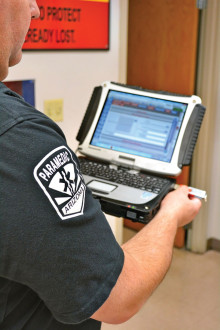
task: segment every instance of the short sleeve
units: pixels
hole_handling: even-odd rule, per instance
[[[0,246],[2,258],[0,269],[2,276],[26,285],[36,292],[50,310],[56,319],[65,323],[78,323],[90,317],[104,302],[108,297],[118,278],[122,269],[124,258],[122,250],[116,241],[108,223],[101,210],[99,202],[95,200],[83,181],[76,156],[68,147],[64,137],[57,126],[47,119],[39,116],[30,120],[25,120],[14,126],[1,136],[1,155],[0,170],[2,174],[2,179],[0,191],[1,216],[0,227]]]

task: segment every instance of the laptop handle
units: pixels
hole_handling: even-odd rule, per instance
[[[143,88],[139,86],[127,85],[127,84],[112,82],[110,83],[116,85],[123,87],[126,87],[132,89],[140,91],[145,91],[150,93],[166,95],[174,96],[189,97],[192,95],[181,94],[165,91],[159,90],[155,90]]]
[[[81,144],[85,138],[90,128],[91,123],[93,120],[96,113],[97,109],[100,99],[102,91],[102,86],[98,86],[94,88],[94,89],[90,100],[86,111],[82,122],[76,137],[77,141],[81,142],[79,143]]]
[[[181,145],[178,162],[178,166],[181,168],[184,165],[190,165],[192,158],[193,153],[197,140],[200,129],[202,123],[206,108],[201,104],[197,104],[194,108],[191,116],[187,124],[187,125],[183,138]]]

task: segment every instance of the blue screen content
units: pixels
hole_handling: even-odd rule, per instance
[[[91,145],[116,151],[167,162],[171,160],[185,112],[187,108],[187,104],[143,96],[130,94],[117,91],[109,91],[101,114],[91,141]]]

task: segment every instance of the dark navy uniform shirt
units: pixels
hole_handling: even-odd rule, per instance
[[[61,329],[100,329],[101,323],[89,318],[106,300],[115,284],[123,266],[124,256],[122,250],[117,243],[105,218],[100,208],[99,202],[93,199],[91,193],[86,187],[80,172],[77,158],[67,145],[64,135],[58,126],[43,114],[28,104],[20,97],[0,83],[0,222],[0,329],[52,330]]]

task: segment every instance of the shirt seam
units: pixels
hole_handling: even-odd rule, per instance
[[[25,114],[16,118],[10,119],[0,126],[0,135],[6,134],[5,133],[16,125],[28,120],[40,118],[47,119],[49,118],[44,117],[44,116],[37,113],[38,114]]]

